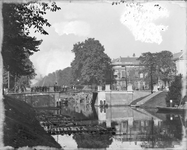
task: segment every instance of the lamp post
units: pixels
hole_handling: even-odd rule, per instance
[[[172,107],[173,100],[170,100],[170,107]]]

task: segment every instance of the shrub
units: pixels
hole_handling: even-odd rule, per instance
[[[175,78],[173,82],[172,81],[170,88],[169,86],[169,90],[166,97],[166,105],[169,106],[170,106],[170,100],[173,100],[172,106],[179,105],[181,100],[182,94],[181,92],[182,88],[182,76],[181,74],[176,76],[175,77]]]

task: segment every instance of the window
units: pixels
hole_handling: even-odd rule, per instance
[[[125,71],[123,70],[121,71],[122,77],[123,78],[127,77],[126,76]]]
[[[143,73],[140,73],[140,78],[143,78]]]

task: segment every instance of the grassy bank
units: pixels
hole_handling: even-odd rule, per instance
[[[5,111],[4,134],[4,142],[5,146],[11,146],[16,148],[19,147],[27,146],[31,147],[39,145],[42,146],[46,146],[58,148],[62,148],[61,147],[50,135],[48,135],[40,125],[38,121],[35,117],[35,112],[33,108],[29,105],[17,99],[14,99],[7,96],[6,95],[4,99]]]

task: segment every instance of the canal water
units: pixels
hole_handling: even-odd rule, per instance
[[[158,113],[156,109],[145,109],[126,107],[96,107],[89,104],[68,104],[63,105],[60,109],[56,110],[48,110],[40,109],[37,111],[38,117],[41,123],[44,128],[62,147],[64,149],[70,150],[74,149],[107,149],[105,150],[114,149],[159,149],[184,149],[186,146],[186,132],[185,128],[186,120],[185,115],[181,113],[175,114],[177,113]]]

